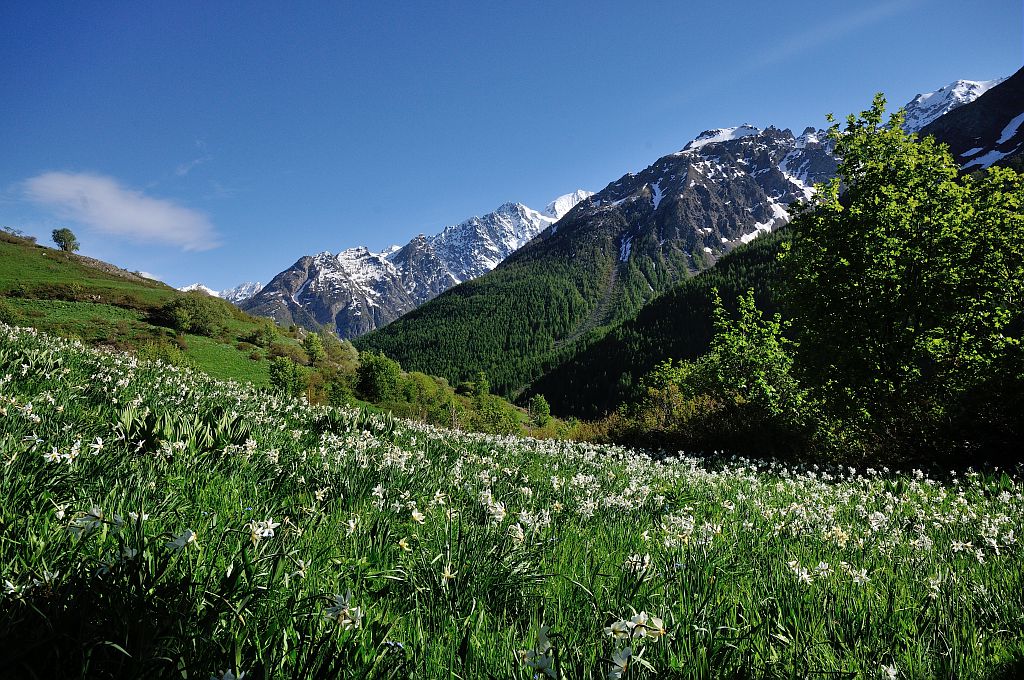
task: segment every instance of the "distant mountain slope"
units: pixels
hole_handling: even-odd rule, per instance
[[[984,169],[996,163],[1005,163],[1024,154],[1024,70],[1023,68],[973,101],[936,120],[921,130],[921,134],[932,135],[948,144],[953,154],[964,166],[966,170]]]
[[[204,292],[209,295],[222,298],[237,305],[255,296],[262,288],[262,284],[258,282],[245,282],[235,287],[219,291],[214,290],[201,283],[194,283],[177,289],[184,292],[197,290]]]
[[[629,173],[585,201],[492,272],[467,286],[460,286],[357,343],[360,347],[382,350],[408,367],[459,381],[485,370],[496,389],[515,394],[637,312],[651,299],[712,264],[734,248],[787,223],[789,202],[810,196],[813,184],[833,177],[837,166],[821,131],[810,128],[797,136],[788,130],[742,126],[705,131],[678,152],[662,158],[638,174]],[[915,121],[924,122],[938,111],[960,106],[986,89],[958,81],[935,93],[921,95],[908,105]],[[615,367],[581,363],[578,369],[586,373],[567,387],[589,397],[598,375]],[[564,394],[560,403],[569,403],[571,397]]]
[[[384,325],[457,284],[470,280],[490,271],[513,252],[553,223],[591,193],[580,190],[555,198],[543,214],[518,203],[507,203],[487,215],[471,218],[431,236],[419,235],[403,246],[376,253],[364,247],[349,248],[336,255],[326,252],[301,258],[291,267],[278,275],[261,291],[241,306],[249,312],[312,328],[322,325],[334,328],[340,337],[352,338]]]
[[[726,304],[731,305],[740,295],[752,286],[760,309],[770,312],[777,308],[775,296],[779,247],[784,237],[782,232],[758,239],[724,256],[714,267],[677,285],[642,308],[635,317],[625,321],[600,338],[581,346],[576,353],[535,381],[526,392],[545,394],[554,413],[593,419],[610,411],[629,395],[639,379],[664,359],[694,359],[706,349],[712,336],[712,291],[717,288]]]

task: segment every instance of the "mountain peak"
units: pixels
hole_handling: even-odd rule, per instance
[[[195,291],[200,291],[208,295],[221,298],[233,303],[237,304],[246,300],[257,294],[262,288],[261,282],[244,282],[232,288],[217,291],[201,283],[194,283],[177,289],[184,292]]]
[[[579,203],[594,195],[594,192],[579,189],[573,192],[559,196],[549,203],[545,209],[544,214],[557,220],[561,219],[568,212]]]
[[[905,107],[906,116],[903,128],[909,132],[917,132],[934,120],[954,109],[971,102],[981,96],[990,89],[1003,82],[1005,77],[986,81],[957,80],[935,91],[916,95]]]
[[[712,129],[704,131],[684,147],[684,151],[698,149],[708,144],[724,142],[748,136],[757,135],[761,133],[761,129],[749,124],[745,124],[734,127]]]

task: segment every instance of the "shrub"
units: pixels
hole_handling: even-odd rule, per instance
[[[231,317],[224,302],[198,292],[189,292],[174,298],[163,305],[157,312],[157,322],[181,332],[190,333],[211,337],[223,331],[224,324]]]
[[[402,374],[400,365],[395,361],[388,358],[381,354],[369,352],[362,354],[360,358],[361,362],[357,374],[357,391],[364,399],[376,403],[393,401],[398,398]]]

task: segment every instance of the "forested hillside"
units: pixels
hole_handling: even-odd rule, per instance
[[[746,289],[753,288],[760,308],[771,311],[777,308],[778,260],[785,231],[761,237],[723,257],[714,267],[686,280],[646,305],[638,314],[592,342],[531,385],[527,392],[544,394],[555,413],[583,418],[596,418],[613,409],[620,403],[635,396],[634,389],[639,379],[666,358],[694,359],[706,350],[713,334],[712,309],[713,291],[717,289],[731,307]]]
[[[399,359],[405,368],[443,376],[453,383],[468,379],[483,370],[496,392],[511,393],[538,377],[572,352],[577,341],[635,312],[654,292],[665,289],[687,274],[687,255],[680,249],[651,253],[650,259],[621,260],[616,235],[622,219],[617,212],[587,223],[590,229],[575,239],[556,239],[528,244],[490,274],[457,287],[382,329],[354,341],[359,350],[371,349]]]

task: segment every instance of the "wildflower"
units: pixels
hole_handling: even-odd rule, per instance
[[[280,523],[274,522],[272,517],[267,520],[258,522],[256,521],[251,522],[247,525],[251,532],[251,536],[254,544],[258,543],[263,539],[274,537],[276,528],[280,526]]]
[[[508,532],[511,538],[517,543],[523,543],[525,540],[525,532],[520,524],[517,523],[510,526]]]
[[[64,458],[58,451],[57,447],[53,447],[50,452],[43,453],[43,457],[46,462],[51,463],[57,463],[61,462]]]
[[[99,528],[105,520],[105,516],[102,510],[94,505],[89,512],[83,513],[74,519],[69,526],[69,530],[77,537],[82,537]]]
[[[629,639],[632,634],[632,626],[630,621],[621,620],[612,623],[610,626],[604,628],[604,632],[610,637],[618,639]]]
[[[447,581],[455,579],[458,571],[453,571],[450,564],[446,564],[442,572],[442,578]]]
[[[536,646],[530,650],[522,652],[523,663],[534,670],[534,677],[538,679],[542,674],[552,678],[557,678],[553,666],[553,648],[547,636],[549,626],[541,625],[538,632],[538,638]]]
[[[632,666],[632,652],[631,648],[627,646],[613,654],[612,659],[613,666],[608,675],[609,680],[620,680]]]
[[[895,664],[890,665],[886,665],[882,664],[880,670],[883,676],[891,680],[895,680],[898,676],[898,671]]]
[[[650,569],[651,563],[651,554],[646,554],[642,555],[638,554],[628,556],[624,563],[624,569],[628,572],[634,575],[643,575]]]
[[[243,680],[245,676],[245,671],[241,672],[236,675],[234,672],[230,670],[221,671],[218,675],[211,675],[209,680]]]
[[[351,605],[352,594],[349,589],[344,596],[334,595],[335,601],[334,605],[327,608],[326,613],[329,619],[336,621],[339,626],[345,630],[353,630],[361,627],[361,623],[363,616],[363,612],[361,607]]]
[[[97,454],[101,452],[104,447],[104,443],[102,438],[97,436],[95,440],[89,447],[92,451],[93,454]]]
[[[187,529],[170,541],[165,544],[165,547],[173,552],[179,551],[191,544],[195,543],[196,539],[196,533],[190,529]]]
[[[412,550],[406,537],[402,537],[398,542],[399,547],[406,552],[411,552]]]
[[[851,570],[851,576],[854,583],[859,586],[865,585],[870,580],[867,574],[866,569],[860,569],[859,571]]]
[[[420,524],[423,524],[425,520],[425,515],[417,509],[413,508],[411,515],[413,520]]]
[[[357,520],[355,517],[351,517],[346,521],[347,531],[347,536],[351,536],[355,533],[357,526]]]
[[[928,597],[933,600],[937,599],[939,595],[942,579],[940,575],[930,576],[927,578],[927,582],[929,590]]]

